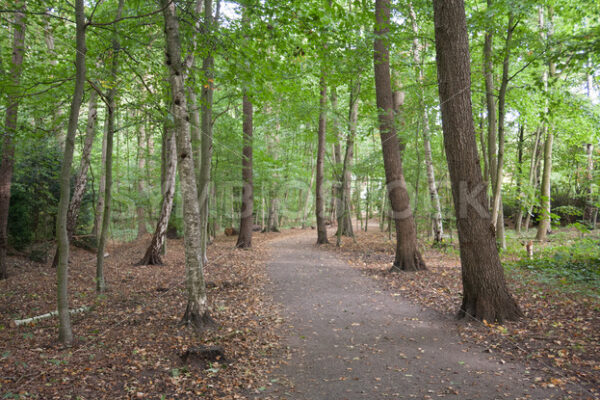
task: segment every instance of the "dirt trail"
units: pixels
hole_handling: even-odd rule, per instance
[[[414,305],[404,298],[382,291],[372,279],[337,258],[334,254],[320,250],[314,246],[314,232],[308,232],[274,241],[270,244],[272,256],[267,268],[271,281],[270,290],[276,301],[282,304],[289,331],[285,340],[291,351],[291,358],[283,361],[281,370],[273,372],[272,381],[276,383],[261,395],[261,399],[313,399],[317,400],[429,398],[484,399],[524,399],[569,398],[568,393],[557,388],[547,389],[536,388],[534,384],[536,374],[521,365],[501,360],[483,348],[462,343],[456,330],[456,323],[450,318]]]

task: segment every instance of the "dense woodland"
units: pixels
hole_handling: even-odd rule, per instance
[[[68,261],[75,245],[95,253],[95,275],[87,278],[100,296],[112,284],[103,273],[111,244],[143,240],[144,249],[127,261],[131,267],[167,264],[171,240],[185,239],[185,307],[180,310],[181,323],[199,330],[220,322],[212,315],[204,270],[213,241],[223,234],[236,237],[235,248],[252,248],[253,236],[292,229],[313,231],[315,243],[351,247],[360,231],[379,231],[394,244],[394,261],[386,267],[399,274],[428,269],[426,250],[431,247],[461,255],[462,304],[455,304],[459,316],[497,324],[521,318],[524,313],[506,283],[504,266],[544,270],[550,262],[565,277],[592,287],[600,281],[600,250],[597,226],[599,204],[600,60],[600,5],[597,1],[545,0],[428,1],[352,0],[304,1],[156,0],[0,1],[0,106],[3,114],[0,177],[0,278],[19,281],[19,272],[12,267],[13,256],[26,257],[55,268],[59,343],[72,344]],[[576,239],[563,249],[546,244],[562,232],[571,232]]]

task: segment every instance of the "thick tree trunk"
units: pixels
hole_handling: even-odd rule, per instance
[[[396,227],[397,241],[395,261],[391,270],[398,271],[413,271],[427,269],[417,246],[416,227],[410,204],[410,199],[404,177],[398,139],[396,133],[389,62],[389,49],[387,39],[389,34],[390,14],[390,0],[376,0],[375,13],[376,20],[375,24],[374,61],[376,96],[381,140],[386,178],[386,183]]]
[[[184,212],[184,230],[187,296],[187,304],[182,323],[192,327],[197,330],[204,328],[209,321],[207,295],[204,276],[203,238],[206,234],[206,226],[202,224],[198,195],[189,127],[189,118],[185,90],[185,73],[181,57],[181,45],[175,4],[169,0],[161,0],[165,26],[166,52],[166,62],[169,69],[169,81],[171,94],[173,101],[173,116],[177,147],[178,161]]]
[[[11,185],[14,166],[14,139],[17,133],[18,110],[21,97],[19,93],[20,82],[25,46],[25,1],[20,1],[13,7],[19,11],[14,14],[14,23],[12,57],[10,71],[10,81],[11,89],[8,94],[7,99],[8,105],[6,109],[4,131],[2,137],[2,156],[0,166],[0,280],[8,278],[7,265],[8,227],[8,219],[11,191]]]
[[[57,268],[57,304],[59,319],[59,341],[64,344],[70,345],[73,339],[70,321],[68,299],[68,275],[69,243],[67,229],[68,208],[70,197],[70,186],[71,168],[80,108],[83,100],[83,94],[86,76],[85,58],[86,54],[84,0],[75,0],[76,31],[76,55],[75,64],[76,68],[74,94],[71,103],[66,140],[60,179],[60,197],[58,207],[56,228],[59,253],[59,258]]]
[[[177,160],[177,153],[175,141],[175,135],[171,123],[165,122],[163,134],[164,135],[163,146],[163,172],[164,176],[162,188],[162,197],[161,208],[157,224],[149,246],[146,251],[143,257],[136,265],[163,265],[161,254],[164,246],[168,224],[172,211],[175,192]]]
[[[103,293],[106,288],[104,273],[104,252],[110,223],[113,167],[113,142],[115,130],[116,96],[117,89],[118,57],[121,50],[118,35],[117,27],[115,24],[112,42],[112,60],[110,76],[112,84],[106,96],[107,110],[107,119],[108,123],[107,132],[106,163],[105,167],[106,183],[104,198],[104,208],[102,222],[102,228],[98,242],[96,262],[96,292]],[[120,20],[124,4],[124,0],[119,0],[118,6],[115,19]]]
[[[90,165],[90,161],[93,142],[95,137],[95,131],[97,119],[97,93],[91,90],[88,106],[88,117],[84,142],[79,170],[75,182],[74,190],[70,201],[67,220],[67,231],[69,242],[71,241],[77,226],[77,220],[87,183],[87,173]],[[57,249],[51,266],[56,267],[58,263],[58,249]]]
[[[478,157],[472,113],[470,93],[470,57],[464,5],[463,0],[434,0],[435,37],[438,73],[438,82],[444,137],[444,143],[450,175],[458,228],[462,269],[463,291],[463,300],[458,316],[474,318],[491,322],[518,319],[522,314],[507,288],[495,241],[494,232],[490,218],[486,187],[483,179]]]
[[[246,90],[244,90],[243,101],[243,138],[242,175],[243,186],[242,191],[242,200],[239,235],[236,245],[237,248],[250,248],[252,245],[252,236],[254,220],[253,219],[253,168],[252,164],[253,158],[253,145],[252,141],[253,127],[253,105],[249,98]]]
[[[324,68],[322,66],[320,82],[320,106],[318,130],[318,143],[316,165],[316,198],[315,207],[317,230],[317,244],[324,244],[328,243],[327,232],[325,223],[323,183],[324,179],[324,160],[325,154],[327,107],[327,88]]]
[[[434,243],[441,243],[443,240],[443,221],[440,201],[436,181],[430,140],[429,119],[428,111],[425,102],[424,78],[425,79],[423,60],[424,49],[418,38],[419,30],[417,23],[416,15],[411,4],[410,10],[413,32],[415,36],[413,43],[413,60],[415,64],[417,83],[419,87],[419,104],[422,113],[421,118],[422,123],[423,143],[429,194],[431,206],[433,208],[431,217],[433,229]]]

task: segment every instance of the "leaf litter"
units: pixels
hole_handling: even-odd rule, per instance
[[[254,235],[252,250],[235,250],[235,238],[219,237],[208,248],[209,264],[205,268],[211,314],[217,324],[215,328],[198,334],[179,324],[186,305],[183,240],[169,240],[164,266],[133,266],[143,254],[149,240],[149,236],[131,243],[112,243],[108,249],[109,255],[105,260],[105,273],[108,289],[106,293],[99,296],[94,291],[95,255],[77,248],[72,249],[69,271],[70,308],[89,306],[90,311],[72,316],[74,344],[67,349],[58,344],[57,318],[49,318],[30,325],[11,328],[10,321],[56,310],[56,271],[45,264],[34,263],[18,257],[9,259],[10,279],[0,282],[0,392],[4,398],[71,398],[75,399],[132,398],[182,399],[189,398],[232,399],[249,398],[270,383],[266,376],[288,350],[279,346],[282,320],[276,307],[263,289],[268,281],[265,271],[265,260],[269,256],[264,243],[278,234]],[[188,350],[204,346],[218,346],[224,350],[225,360],[218,358],[204,363],[185,363],[182,358]]]

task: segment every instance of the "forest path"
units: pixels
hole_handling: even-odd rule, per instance
[[[337,258],[335,254],[319,249],[315,246],[316,231],[306,231],[297,235],[274,240],[270,243],[271,257],[267,269],[271,282],[269,289],[275,300],[283,306],[283,314],[289,329],[284,340],[291,350],[291,358],[282,361],[281,371],[274,371],[270,381],[277,383],[260,395],[261,399],[305,399],[324,400],[361,399],[438,398],[475,399],[562,398],[566,394],[557,389],[531,388],[535,376],[522,365],[501,361],[483,348],[462,343],[452,319],[414,305],[406,299],[381,290],[374,280]]]

